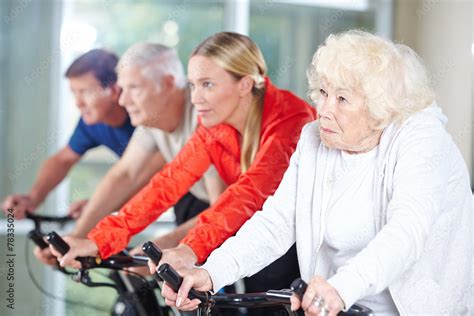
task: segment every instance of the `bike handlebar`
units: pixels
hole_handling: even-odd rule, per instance
[[[149,241],[146,241],[142,246],[142,250],[150,259],[156,265],[158,265],[162,257],[162,252],[153,242]],[[154,274],[153,272],[153,277],[157,284],[162,281],[162,280],[159,275],[155,272]]]
[[[27,237],[35,243],[40,249],[44,249],[48,247],[48,244],[44,241],[43,236],[44,235],[40,232],[35,230],[33,230],[28,233]]]
[[[51,244],[58,251],[64,256],[70,249],[69,245],[54,231],[52,231],[47,235],[46,239],[50,245]]]
[[[183,279],[169,264],[165,263],[158,268],[157,272],[158,276],[168,284],[173,290],[177,293],[182,283]],[[209,301],[209,297],[212,295],[208,292],[200,292],[192,288],[189,292],[188,297],[191,299],[197,298],[203,302]]]
[[[142,246],[142,251],[153,261],[155,265],[158,265],[162,257],[162,252],[153,242],[149,241],[146,241]]]
[[[41,230],[41,223],[44,222],[57,223],[63,225],[72,220],[72,217],[68,216],[45,216],[34,214],[27,212],[26,217],[34,222],[35,228],[28,233],[27,237],[35,243],[39,248],[44,249],[48,247],[48,244],[44,241],[43,237],[44,235]]]
[[[192,288],[187,296],[191,299],[198,298],[201,302],[201,307],[208,308],[213,306],[226,307],[256,307],[282,305],[287,305],[291,304],[290,298],[295,293],[301,300],[307,288],[307,283],[301,279],[297,279],[292,282],[290,289],[280,290],[272,290],[262,293],[228,294],[219,294],[213,295],[209,292],[200,292]],[[184,279],[168,264],[164,263],[157,269],[157,275],[163,280],[177,293]],[[355,304],[346,311],[341,311],[337,316],[373,316],[372,310],[362,305]]]
[[[307,284],[303,279],[298,278],[291,283],[290,290],[270,290],[265,293],[267,299],[272,301],[279,302],[283,304],[291,304],[290,298],[294,294],[296,294],[300,300],[301,300],[307,288]],[[373,316],[373,311],[365,306],[357,304],[353,304],[347,311],[341,311],[337,316]]]
[[[82,269],[105,268],[120,270],[129,267],[140,267],[147,266],[148,258],[144,256],[131,256],[123,254],[114,255],[106,259],[102,259],[98,257],[79,257],[75,259],[81,262]],[[64,256],[70,249],[69,245],[55,232],[53,231],[47,235],[47,241],[58,251]]]
[[[36,222],[52,222],[60,224],[64,224],[68,222],[73,220],[73,218],[69,216],[48,216],[35,214],[28,212],[26,214],[26,218],[30,219]]]
[[[180,286],[182,282],[182,278],[168,263],[162,264],[154,275],[156,282],[163,280],[176,292],[178,291]],[[143,244],[142,249],[147,256],[153,261],[155,265],[158,265],[162,256],[162,252],[152,241],[148,241]],[[190,298],[197,298],[203,301],[207,301],[210,293],[199,292],[191,288],[189,295]]]

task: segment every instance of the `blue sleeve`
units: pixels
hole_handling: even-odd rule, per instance
[[[90,136],[92,135],[88,132],[88,128],[81,118],[78,123],[69,141],[69,145],[72,150],[81,156],[90,149],[99,146],[98,142]]]

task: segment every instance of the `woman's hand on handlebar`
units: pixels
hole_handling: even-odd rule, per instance
[[[53,255],[57,258],[60,263],[60,267],[69,267],[78,269],[81,268],[81,263],[74,258],[81,257],[86,257],[90,256],[95,257],[98,253],[98,248],[96,244],[92,241],[88,239],[77,238],[71,236],[63,237],[64,241],[69,245],[70,249],[63,257],[51,244],[49,247]]]
[[[344,307],[344,303],[342,299],[339,295],[336,289],[323,278],[315,275],[311,280],[307,288],[302,301],[294,294],[291,298],[291,310],[295,311],[301,307],[305,312],[305,315],[321,315],[336,316]],[[326,313],[321,313],[321,309],[325,309]]]
[[[167,263],[177,270],[184,270],[191,269],[195,265],[197,261],[197,257],[194,253],[192,249],[188,246],[184,244],[180,244],[180,245],[174,248],[162,250],[163,254],[161,259],[160,264]],[[149,259],[148,264],[150,269],[150,273],[154,273],[158,267]]]
[[[183,276],[183,281],[177,294],[165,283],[162,289],[162,294],[165,299],[165,303],[170,306],[175,306],[181,310],[186,311],[195,310],[201,302],[197,299],[190,300],[187,296],[192,287],[198,291],[204,292],[212,290],[213,283],[207,270],[200,268],[191,268],[193,269],[179,271],[179,274]]]

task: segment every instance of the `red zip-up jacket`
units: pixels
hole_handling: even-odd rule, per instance
[[[202,177],[212,163],[223,180],[228,186],[213,206],[201,213],[197,224],[182,241],[193,249],[198,258],[199,263],[203,262],[214,249],[218,247],[228,238],[235,234],[238,230],[256,211],[260,210],[267,197],[275,192],[289,164],[290,157],[294,151],[302,128],[305,124],[316,119],[316,110],[288,91],[278,89],[267,79],[264,99],[259,148],[254,161],[245,173],[241,174],[239,134],[234,128],[226,124],[220,124],[209,129],[199,124],[195,132],[174,160],[168,164],[150,180],[148,184],[123,206],[118,215],[108,215],[88,234],[88,238],[96,243],[103,259],[124,249],[128,244],[131,237],[144,229],[190,190],[192,185]]]

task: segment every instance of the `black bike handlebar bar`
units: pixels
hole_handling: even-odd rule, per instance
[[[103,268],[115,269],[120,270],[124,268],[131,267],[140,267],[147,266],[148,257],[142,256],[133,256],[123,255],[117,254],[119,255],[114,255],[106,259],[102,259],[97,257],[81,257],[75,258],[82,264],[82,269]],[[70,249],[69,245],[55,232],[53,231],[47,235],[47,241],[58,251],[64,256]]]
[[[53,246],[60,254],[64,256],[70,249],[69,245],[54,231],[52,231],[47,235],[46,240],[47,240],[49,244],[53,245]]]
[[[149,241],[146,241],[142,246],[142,250],[150,259],[156,265],[158,265],[162,257],[162,252],[153,242]],[[162,281],[162,280],[159,275],[155,272],[154,274],[153,272],[153,277],[157,284]]]
[[[48,244],[44,241],[43,237],[44,235],[41,230],[41,223],[44,222],[57,223],[63,225],[69,221],[74,220],[69,216],[45,216],[34,214],[27,212],[26,217],[34,222],[35,228],[28,233],[27,237],[35,243],[39,248],[44,249],[48,247]]]
[[[199,292],[192,288],[187,296],[191,299],[198,298],[203,306],[236,307],[259,307],[264,306],[287,305],[291,304],[290,298],[295,293],[301,300],[307,288],[307,284],[301,279],[297,279],[291,283],[291,290],[270,290],[264,293],[229,294],[221,294],[213,295],[209,292]],[[160,277],[163,280],[177,293],[182,283],[183,279],[169,264],[165,263],[158,268],[157,273]],[[340,312],[338,316],[356,315],[359,316],[369,316],[373,315],[371,310],[363,306],[355,304],[349,308],[346,312]]]
[[[154,273],[155,280],[159,281],[163,280],[176,292],[178,291],[180,286],[182,282],[182,277],[168,264],[166,263],[161,265],[155,274]],[[145,254],[152,260],[155,265],[158,265],[162,256],[162,252],[152,241],[148,241],[143,244],[142,249]],[[191,288],[189,295],[190,298],[197,298],[203,301],[207,301],[210,294],[206,293],[199,292]]]
[[[28,212],[26,212],[26,218],[30,219],[36,222],[52,222],[62,224],[66,223],[73,220],[73,218],[69,216],[48,216],[35,214]]]
[[[299,279],[296,279],[291,283],[290,288],[294,294],[296,294],[301,301],[307,288],[307,283],[303,280],[301,278],[297,278]]]
[[[48,247],[48,244],[44,241],[43,236],[44,235],[40,232],[35,230],[33,230],[28,233],[27,237],[35,243],[40,249],[44,249]]]
[[[158,276],[168,284],[173,290],[177,293],[182,283],[183,279],[169,264],[165,263],[158,268],[157,272]],[[204,303],[208,302],[211,295],[209,292],[200,292],[194,289],[189,290],[188,298],[192,299],[196,298],[200,300]]]
[[[296,294],[301,301],[307,288],[307,284],[303,279],[298,278],[291,283],[290,290],[270,290],[266,292],[266,296],[268,300],[279,302],[283,304],[289,304],[291,303],[290,299],[293,294]],[[337,316],[373,316],[372,310],[362,305],[354,304],[346,311],[341,311]]]
[[[162,252],[153,242],[149,241],[146,241],[142,246],[142,251],[152,260],[155,265],[158,265],[160,261],[162,256]]]

